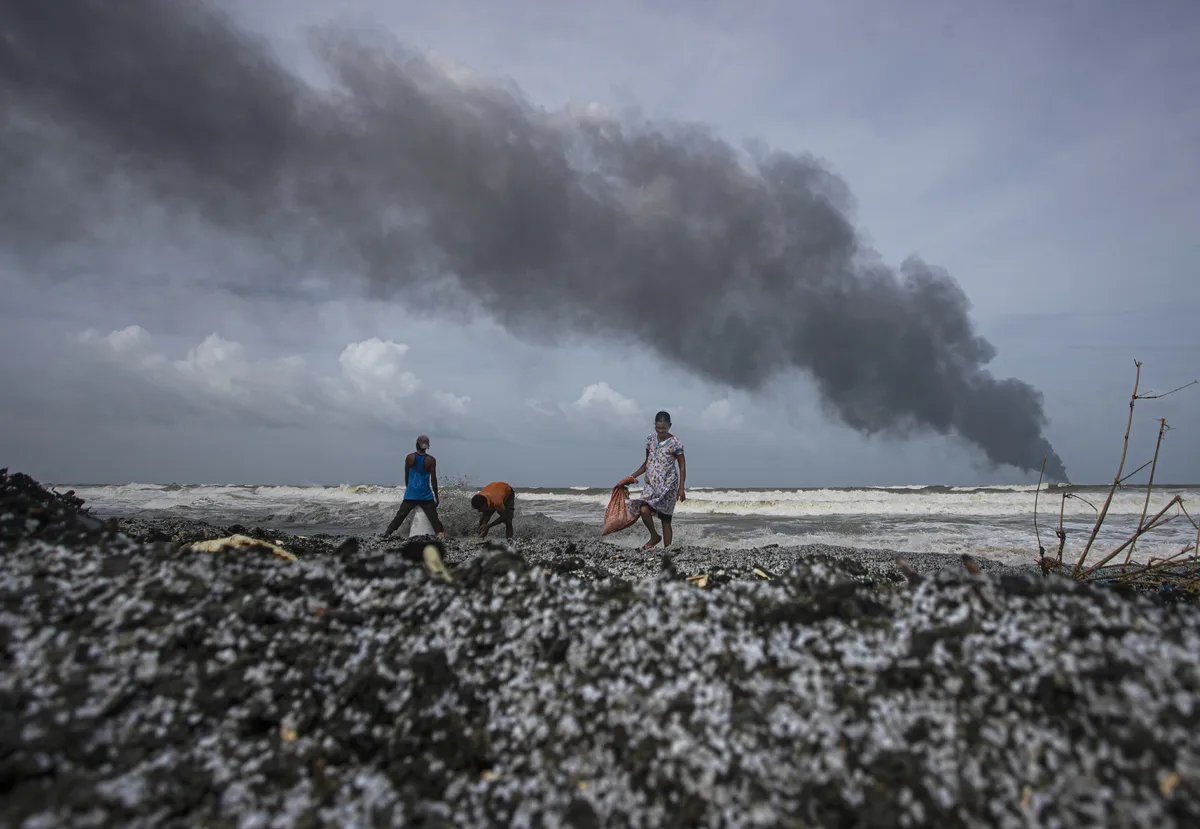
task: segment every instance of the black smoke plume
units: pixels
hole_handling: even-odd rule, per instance
[[[842,181],[811,157],[753,147],[741,153],[703,128],[572,110],[551,112],[530,105],[515,89],[448,69],[398,46],[327,32],[317,42],[330,83],[311,84],[281,64],[266,45],[211,8],[183,0],[6,0],[0,6],[0,240],[3,252],[29,261],[66,246],[104,245],[103,228],[134,198],[244,237],[291,261],[363,275],[377,294],[437,305],[465,296],[518,335],[541,331],[635,338],[687,371],[734,388],[758,391],[770,378],[798,369],[814,378],[828,410],[861,433],[903,435],[915,429],[959,435],[981,448],[991,462],[1034,471],[1048,455],[1047,475],[1065,481],[1065,467],[1044,436],[1043,396],[1024,381],[995,378],[987,368],[995,349],[974,331],[966,295],[949,275],[914,258],[895,270],[879,263],[850,224],[848,191]]]

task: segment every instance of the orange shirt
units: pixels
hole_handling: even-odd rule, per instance
[[[487,501],[490,509],[497,511],[501,510],[513,492],[512,487],[506,483],[497,481],[489,484],[482,489],[479,494],[483,495]]]

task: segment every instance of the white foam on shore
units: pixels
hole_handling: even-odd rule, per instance
[[[1008,561],[1028,561],[1037,549],[1032,525],[1035,487],[871,487],[855,489],[744,489],[690,488],[686,502],[676,505],[676,542],[736,550],[773,544],[814,543],[918,552],[951,553],[969,552]],[[386,527],[403,495],[403,488],[365,484],[332,486],[170,485],[132,483],[124,485],[72,487],[100,516],[169,516],[229,524],[254,524],[306,532],[368,532]],[[555,490],[518,490],[518,515],[536,512],[559,521],[601,526],[610,489],[573,487]],[[1053,551],[1060,507],[1068,533],[1067,559],[1079,552],[1105,494],[1101,491],[1084,490],[1082,497],[1063,500],[1061,489],[1040,494],[1042,544]],[[1124,489],[1116,492],[1096,548],[1101,555],[1122,543],[1134,529],[1145,504],[1144,490]],[[1183,517],[1139,540],[1137,558],[1171,555],[1196,539],[1195,529]],[[1152,498],[1151,514],[1177,494],[1195,504],[1200,487],[1165,487]],[[640,546],[644,530],[638,526],[609,540],[621,546]],[[424,515],[417,515],[413,527],[429,531]]]
[[[1034,487],[980,487],[947,488],[931,491],[926,487],[868,487],[853,489],[781,489],[767,490],[688,488],[688,500],[677,507],[677,514],[783,517],[864,516],[996,516],[1032,516]],[[204,485],[182,486],[133,483],[122,485],[69,487],[61,484],[56,490],[72,488],[89,503],[106,512],[125,510],[169,511],[184,508],[234,508],[253,502],[259,508],[310,505],[316,514],[340,506],[395,505],[403,498],[403,487],[372,485],[302,486]],[[578,506],[581,512],[592,512],[595,505],[607,505],[610,491],[571,486],[565,490],[518,490],[520,502]],[[1079,498],[1062,499],[1058,492],[1042,492],[1041,509],[1070,516],[1093,516],[1103,494],[1087,496],[1092,505]],[[1107,514],[1140,516],[1145,502],[1144,490],[1129,488],[1117,491]],[[1200,498],[1200,487],[1167,487],[1157,490],[1153,503],[1165,503],[1177,494],[1193,504]]]

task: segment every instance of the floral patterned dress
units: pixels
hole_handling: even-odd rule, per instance
[[[672,516],[676,505],[679,486],[679,475],[677,459],[684,454],[683,442],[676,436],[671,436],[660,443],[654,433],[647,437],[646,446],[649,452],[643,489],[639,498],[629,500],[628,507],[635,515],[644,503],[661,515]]]

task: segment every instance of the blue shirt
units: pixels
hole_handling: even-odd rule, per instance
[[[431,475],[428,468],[429,463],[426,456],[418,453],[415,457],[413,465],[408,474],[408,480],[405,492],[404,499],[415,501],[431,501],[435,499],[431,486]]]

